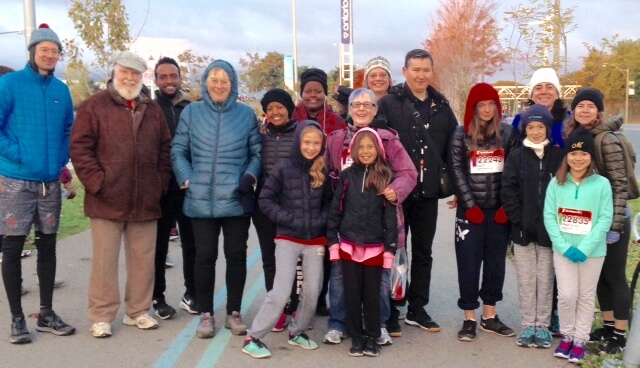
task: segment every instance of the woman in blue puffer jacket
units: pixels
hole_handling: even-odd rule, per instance
[[[195,282],[200,323],[196,332],[197,337],[209,338],[214,336],[213,305],[213,293],[215,281],[215,265],[218,253],[218,239],[221,229],[224,235],[224,250],[227,267],[226,276],[227,296],[227,315],[225,325],[234,335],[246,334],[246,327],[242,322],[240,311],[246,275],[246,252],[250,218],[254,205],[254,188],[261,173],[261,140],[254,111],[248,106],[236,101],[238,96],[238,78],[234,69],[227,61],[217,60],[209,65],[201,78],[202,100],[189,104],[182,113],[171,151],[171,161],[179,184],[187,190],[183,210],[192,220],[196,251],[195,266]]]

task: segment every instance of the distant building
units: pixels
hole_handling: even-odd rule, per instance
[[[143,75],[142,81],[152,92],[157,89],[154,83],[154,71],[155,65],[160,58],[165,57],[170,57],[177,60],[178,55],[189,49],[189,45],[187,39],[144,37],[139,37],[130,45],[129,50],[147,60],[147,71]]]

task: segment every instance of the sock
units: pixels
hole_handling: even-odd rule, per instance
[[[485,317],[484,315],[480,317],[484,320],[494,319],[495,317],[495,315],[490,317]]]
[[[626,333],[626,331],[625,330],[621,330],[616,328],[614,328],[613,333],[616,335],[624,337]]]
[[[613,332],[615,328],[615,321],[608,321],[604,320],[603,323],[602,327],[609,332]]]

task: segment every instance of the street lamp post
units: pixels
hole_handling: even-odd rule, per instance
[[[624,119],[625,123],[629,124],[629,119],[628,121],[629,115],[628,116],[629,100],[629,86],[630,70],[629,68],[625,69],[622,69],[612,64],[603,64],[603,66],[609,66],[613,67],[619,71],[625,73],[626,73],[625,95],[625,110]]]

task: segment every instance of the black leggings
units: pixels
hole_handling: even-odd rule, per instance
[[[194,274],[198,309],[199,313],[210,312],[213,316],[213,299],[215,280],[215,270],[218,253],[218,240],[221,230],[223,234],[223,248],[226,261],[226,271],[225,278],[227,289],[227,315],[231,315],[233,311],[240,312],[243,292],[247,273],[246,256],[248,233],[250,225],[250,217],[236,217],[207,219],[197,218],[191,219],[195,240],[196,253]]]
[[[618,242],[607,245],[607,251],[597,287],[597,295],[601,311],[613,311],[615,320],[628,320],[631,306],[630,289],[626,277],[626,266],[628,251],[628,246],[630,239],[630,218],[626,218],[623,231]]]
[[[26,236],[4,236],[2,240],[2,271],[3,281],[12,316],[15,317],[23,316],[23,312],[21,304],[22,271],[21,264],[21,254],[24,247]],[[52,300],[56,269],[56,238],[57,234],[45,234],[35,231],[35,243],[37,250],[37,270],[40,292],[40,309],[52,309]]]

